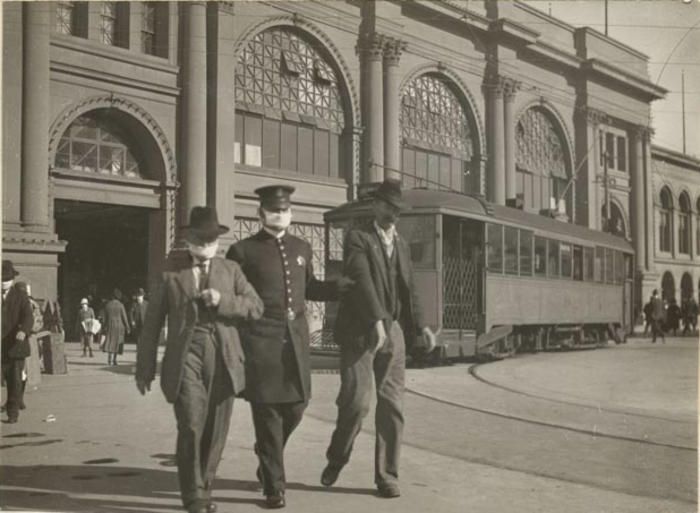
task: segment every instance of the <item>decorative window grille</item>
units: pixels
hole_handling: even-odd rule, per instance
[[[690,201],[686,193],[682,193],[679,199],[678,231],[679,243],[679,253],[684,254],[690,254],[691,240],[691,214]]]
[[[56,28],[57,32],[68,35],[75,35],[76,26],[76,22],[75,18],[77,13],[75,2],[69,1],[61,1],[56,3]]]
[[[102,4],[102,8],[100,16],[100,22],[99,29],[102,42],[108,45],[117,45],[118,40],[117,35],[117,27],[118,9],[117,2],[112,2],[106,1],[101,3]]]
[[[344,114],[340,90],[336,73],[314,45],[304,39],[292,30],[281,28],[274,28],[262,32],[255,36],[241,52],[238,59],[238,71],[235,81],[236,85],[235,96],[237,102],[275,110],[300,114],[327,122],[332,130],[339,132],[344,128]]]
[[[660,195],[659,220],[659,250],[665,252],[671,252],[672,244],[672,201],[670,192],[667,188],[663,188]]]
[[[142,52],[152,55],[156,55],[156,19],[157,7],[155,2],[143,2],[143,9],[141,35],[141,46]]]
[[[516,165],[523,170],[533,174],[556,177],[567,179],[568,175],[564,152],[565,144],[549,117],[540,108],[534,107],[527,110],[521,117],[517,124],[516,136],[517,150]]]
[[[474,152],[474,144],[472,131],[465,107],[453,90],[443,78],[436,74],[425,74],[415,79],[408,84],[402,95],[400,116],[401,136],[403,141],[402,168],[404,186],[467,191],[475,185],[465,179],[469,173],[469,165]]]
[[[55,163],[56,168],[132,178],[140,178],[141,174],[138,162],[132,151],[126,143],[127,137],[123,131],[116,125],[106,120],[98,120],[89,116],[81,116],[75,120],[62,136],[58,146]]]

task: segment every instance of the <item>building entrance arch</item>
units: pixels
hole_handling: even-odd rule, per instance
[[[666,271],[663,275],[661,284],[662,292],[662,299],[667,302],[670,302],[671,299],[675,299],[676,290],[675,287],[675,281],[673,275],[670,271]]]

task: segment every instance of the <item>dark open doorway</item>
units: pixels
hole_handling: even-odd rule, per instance
[[[149,210],[143,208],[101,204],[78,201],[57,200],[55,204],[56,230],[60,239],[68,242],[66,252],[59,257],[58,292],[64,314],[64,319],[68,340],[78,340],[75,330],[75,320],[80,298],[92,296],[92,306],[97,314],[103,300],[108,299],[114,288],[119,288],[123,293],[126,308],[137,287],[146,287],[148,273],[149,231]]]

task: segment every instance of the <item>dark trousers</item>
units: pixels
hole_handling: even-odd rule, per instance
[[[174,406],[178,432],[177,438],[176,457],[180,487],[183,504],[187,507],[195,500],[209,500],[211,488],[226,440],[233,406],[234,392],[230,377],[221,355],[218,343],[214,334],[196,330],[186,355],[180,392]]]
[[[13,359],[5,358],[2,363],[2,371],[7,387],[7,399],[5,407],[9,419],[18,419],[20,406],[23,401],[23,391],[22,372],[24,368],[25,359]]]
[[[266,496],[279,492],[284,492],[286,483],[283,452],[289,437],[302,420],[303,413],[307,405],[307,402],[281,403],[261,403],[251,402],[251,407],[256,437],[256,452],[258,456],[262,473],[264,492]]]
[[[662,327],[662,320],[654,319],[652,319],[652,342],[656,342],[657,335],[660,335],[663,341],[665,342],[665,336]]]
[[[349,460],[355,438],[361,429],[362,421],[369,411],[371,396],[373,374],[376,385],[377,402],[375,416],[376,439],[375,444],[375,483],[379,486],[395,483],[398,479],[398,470],[404,420],[403,415],[404,380],[405,370],[405,344],[403,332],[397,322],[393,322],[384,345],[379,351],[368,349],[359,354],[356,349],[341,347],[340,373],[341,377],[341,387],[336,402],[338,413],[336,425],[327,454],[328,464],[341,469]]]
[[[94,337],[93,333],[86,332],[82,332],[81,336],[82,344],[82,353],[84,357],[89,350],[89,356],[93,356],[92,346],[93,338]]]

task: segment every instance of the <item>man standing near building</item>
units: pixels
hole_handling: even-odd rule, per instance
[[[231,246],[226,257],[239,263],[247,278],[262,298],[264,305],[264,317],[250,324],[241,334],[246,358],[246,399],[250,402],[256,435],[256,452],[259,458],[258,478],[262,483],[268,508],[285,507],[285,475],[283,461],[283,449],[289,437],[301,420],[310,397],[309,329],[305,315],[305,300],[325,301],[334,300],[352,282],[342,278],[336,282],[324,282],[316,279],[313,272],[312,251],[309,243],[288,233],[292,215],[290,196],[295,188],[285,185],[261,187],[255,191],[260,197],[259,215],[263,229],[256,234]]]
[[[410,253],[406,243],[398,234],[394,225],[404,207],[399,181],[387,180],[377,190],[373,203],[374,220],[348,232],[344,246],[344,273],[357,284],[341,301],[335,328],[335,338],[341,349],[340,369],[341,387],[336,403],[338,407],[337,423],[327,453],[328,463],[321,476],[322,485],[329,486],[334,484],[342,468],[349,460],[354,441],[369,410],[372,388],[372,373],[375,379],[377,400],[376,413],[375,481],[380,497],[390,498],[399,496],[398,474],[399,458],[403,427],[403,401],[406,346],[411,347],[414,339],[420,335],[425,350],[430,351],[435,348],[435,338],[430,329],[423,324],[414,288]]]
[[[211,500],[212,485],[227,437],[234,397],[245,388],[244,359],[236,323],[259,318],[262,314],[262,302],[237,265],[216,256],[219,236],[229,229],[219,224],[216,210],[209,207],[193,207],[190,216],[190,224],[186,228],[187,253],[171,254],[158,287],[152,297],[146,316],[143,332],[137,348],[136,383],[141,394],[145,394],[154,378],[159,337],[166,315],[168,320],[168,334],[161,372],[161,387],[168,402],[173,403],[178,429],[176,456],[182,501],[189,513],[213,513],[217,508]]]
[[[34,320],[31,305],[27,294],[14,284],[15,279],[18,274],[10,260],[2,260],[2,339],[1,344],[2,372],[7,388],[7,399],[5,407],[8,415],[8,423],[14,423],[18,421],[20,407],[22,403],[22,374],[25,363],[25,359],[30,353],[30,345],[28,337],[31,333]]]
[[[134,343],[138,343],[142,331],[148,305],[148,302],[145,298],[145,290],[142,288],[138,288],[135,296],[135,300],[130,307],[129,316],[129,320],[131,324],[131,330]]]
[[[657,335],[661,335],[662,340],[665,344],[665,335],[663,329],[663,324],[666,317],[666,312],[663,300],[659,297],[658,290],[655,289],[652,294],[651,304],[652,306],[652,343],[656,342]]]

